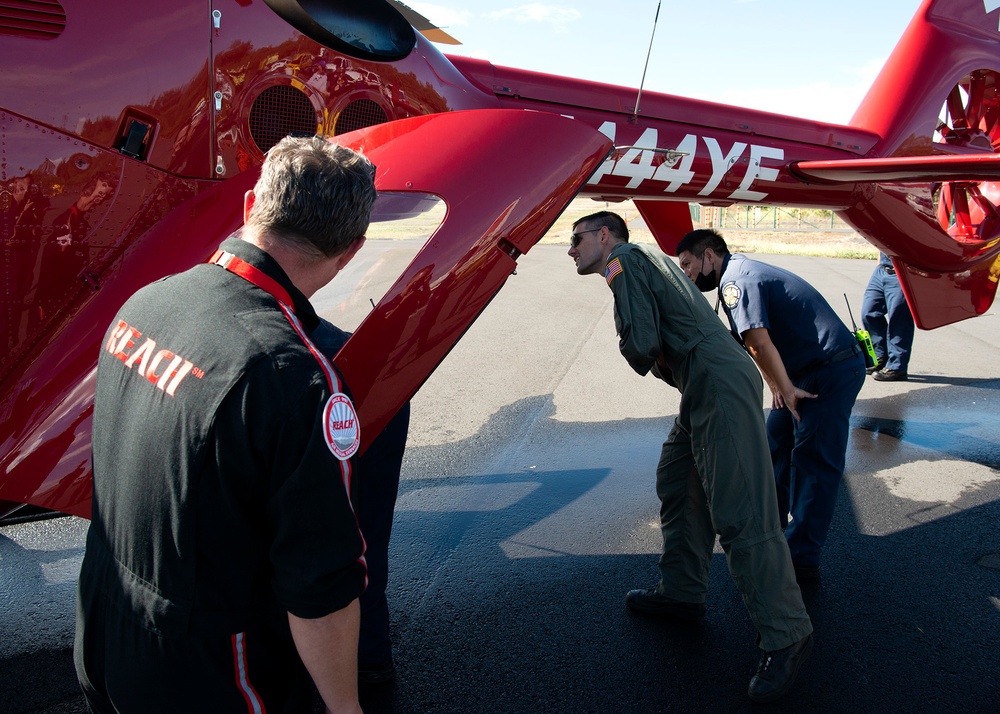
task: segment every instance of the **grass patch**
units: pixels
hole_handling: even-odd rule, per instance
[[[720,232],[733,252],[772,254],[802,255],[872,260],[878,258],[878,251],[856,232],[837,230],[747,230],[720,228]],[[539,244],[560,244],[568,246],[573,223],[582,217],[601,210],[609,210],[623,215],[629,227],[631,241],[639,243],[656,243],[632,201],[610,203],[583,198],[573,200],[542,238]],[[445,217],[445,207],[442,201],[432,210],[417,217],[399,221],[372,224],[367,234],[369,239],[376,240],[427,238]]]

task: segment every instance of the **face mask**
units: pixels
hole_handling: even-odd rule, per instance
[[[707,275],[700,273],[695,276],[695,286],[702,292],[709,292],[716,289],[718,286],[718,278],[717,278],[714,270],[709,274]],[[702,268],[705,267],[703,263]]]

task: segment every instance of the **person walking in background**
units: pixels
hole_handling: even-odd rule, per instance
[[[915,324],[895,269],[889,257],[880,251],[879,261],[865,289],[862,305],[862,324],[869,334],[878,361],[875,366],[867,369],[876,381],[904,381],[908,379],[908,368],[915,331]]]

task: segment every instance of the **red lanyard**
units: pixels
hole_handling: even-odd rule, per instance
[[[218,250],[209,261],[222,267],[272,295],[277,301],[282,311],[300,338],[313,354],[325,373],[331,392],[340,393],[343,389],[340,380],[329,361],[315,346],[309,338],[293,310],[293,301],[288,291],[275,280],[261,270],[229,252]]]
[[[277,301],[285,317],[320,365],[326,376],[331,393],[323,412],[324,435],[328,448],[340,462],[342,482],[350,504],[351,483],[353,470],[349,460],[360,447],[360,426],[354,405],[344,392],[340,380],[330,361],[320,352],[308,337],[293,310],[293,301],[288,291],[275,280],[259,269],[229,252],[218,250],[208,261],[222,267],[272,295]],[[363,549],[359,561],[365,566],[365,587],[368,583],[367,564],[363,553],[367,547],[361,534]],[[346,445],[342,442],[345,431],[354,436]]]
[[[322,368],[332,395],[325,410],[324,419],[327,423],[327,443],[334,455],[343,462],[355,453],[360,444],[360,427],[357,422],[357,415],[352,402],[344,393],[340,379],[330,362],[310,340],[293,310],[293,301],[288,291],[275,280],[259,269],[229,252],[219,250],[208,260],[239,276],[273,296],[288,321]],[[346,448],[338,444],[330,431],[334,429],[345,428],[353,432],[354,438]],[[350,470],[345,466],[345,487],[349,488]]]
[[[229,271],[243,278],[272,295],[279,302],[289,308],[293,308],[293,301],[288,291],[275,280],[259,269],[229,252],[218,250],[208,262],[219,265]]]

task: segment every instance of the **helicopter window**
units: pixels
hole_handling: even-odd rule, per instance
[[[384,0],[265,0],[268,6],[297,30],[315,41],[343,54],[370,61],[396,61],[408,55],[416,43],[416,36],[412,27],[397,10]]]
[[[391,191],[379,191],[366,236],[366,246],[352,262],[350,272],[342,274],[345,280],[335,280],[319,290],[311,299],[318,312],[331,320],[342,329],[353,331],[368,316],[373,306],[382,301],[397,282],[404,269],[422,249],[443,222],[448,209],[443,200],[431,194]],[[429,280],[415,279],[405,291],[425,292],[430,286]],[[429,272],[421,272],[421,277],[430,278]]]

